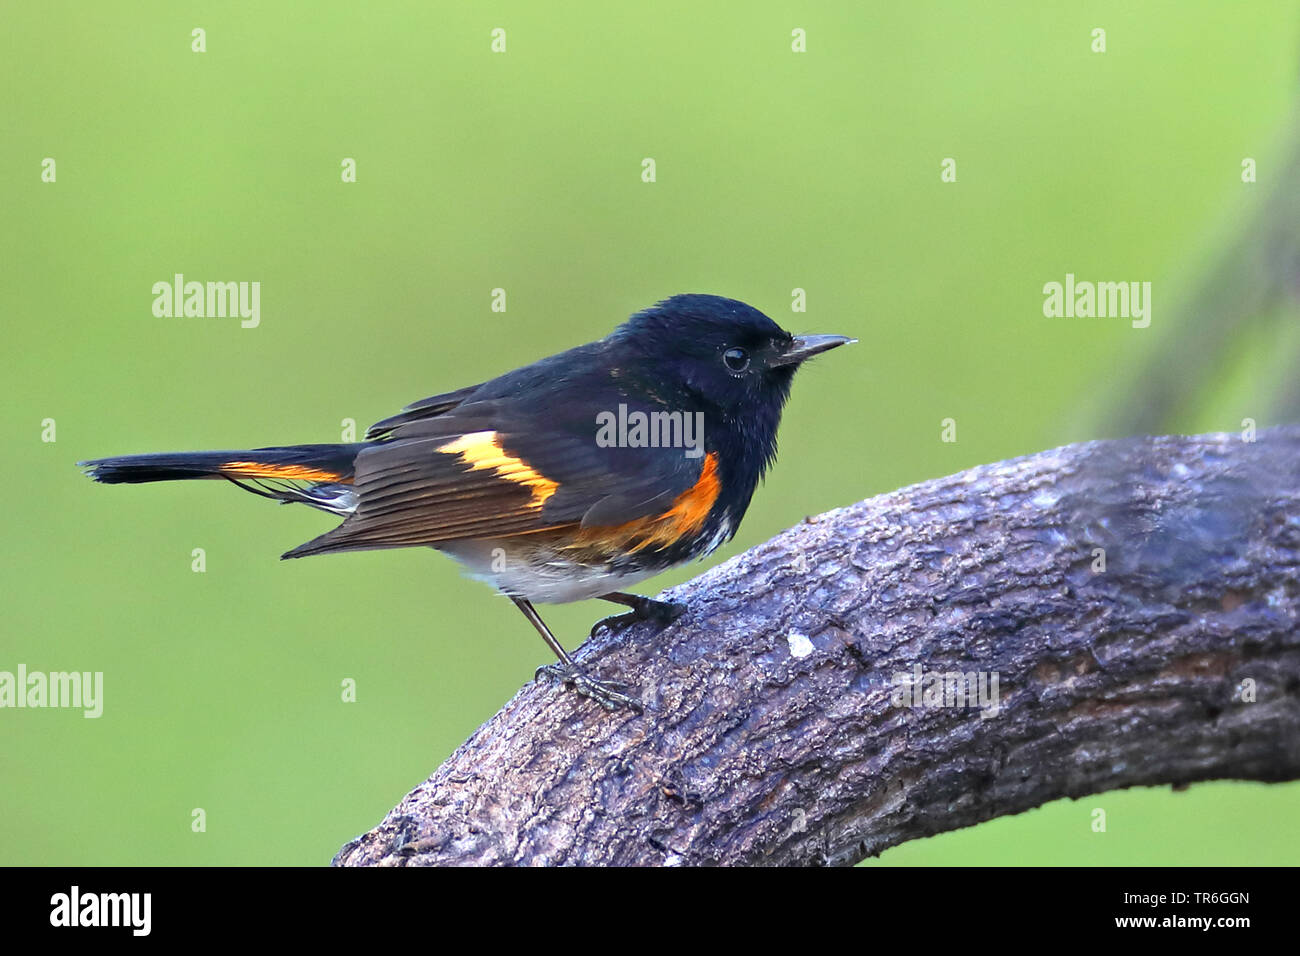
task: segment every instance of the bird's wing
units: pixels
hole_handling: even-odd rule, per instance
[[[425,398],[408,405],[395,415],[386,418],[370,426],[365,435],[365,440],[376,440],[392,434],[396,429],[403,425],[443,415],[462,404],[481,388],[481,383],[453,391]]]
[[[286,554],[294,557],[323,552],[435,544],[446,541],[522,534],[568,526],[581,529],[621,527],[626,536],[668,543],[681,533],[702,525],[719,491],[716,457],[689,456],[684,448],[600,447],[595,420],[575,410],[568,421],[553,408],[524,412],[515,401],[469,401],[422,420],[400,424],[391,430],[392,438],[367,447],[357,457],[355,467],[356,510],[338,528]]]

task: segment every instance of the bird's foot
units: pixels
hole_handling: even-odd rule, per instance
[[[666,626],[681,617],[688,609],[684,603],[659,601],[649,598],[639,597],[637,603],[631,605],[631,611],[603,618],[594,624],[589,633],[589,638],[594,637],[597,632],[603,628],[615,633],[633,624],[643,621],[654,621]]]
[[[538,668],[535,674],[535,680],[545,677],[550,680],[560,682],[571,688],[579,694],[594,700],[608,711],[614,711],[621,707],[626,707],[638,713],[644,711],[640,700],[623,692],[627,686],[618,681],[601,681],[591,677],[577,667],[557,663]]]

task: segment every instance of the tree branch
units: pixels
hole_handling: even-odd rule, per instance
[[[646,701],[647,713],[611,712],[551,685],[529,684],[372,830],[345,846],[334,860],[339,865],[534,864],[848,864],[896,844],[1070,797],[1125,787],[1228,778],[1280,782],[1300,775],[1300,425],[1264,431],[1253,444],[1229,434],[1092,442],[960,472],[818,516],[666,593],[690,610],[666,631],[642,624],[615,635],[601,631],[577,656],[598,674],[625,681]],[[898,697],[919,665],[926,690],[936,673],[997,675],[998,707],[934,706]]]

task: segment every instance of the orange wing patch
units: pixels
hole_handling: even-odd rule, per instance
[[[252,461],[233,461],[222,464],[220,474],[235,476],[297,480],[351,483],[352,479],[343,477],[338,473],[302,465],[287,465],[269,464]]]
[[[474,470],[493,469],[496,475],[529,488],[532,494],[531,508],[540,509],[559,487],[558,483],[547,478],[534,470],[523,460],[509,455],[502,448],[497,431],[482,431],[467,434],[435,448],[437,452],[448,454],[459,454],[462,461]]]
[[[638,519],[617,526],[580,529],[571,546],[578,547],[594,546],[624,548],[636,541],[629,549],[632,553],[653,546],[670,546],[682,537],[697,532],[704,524],[721,490],[721,483],[718,474],[716,453],[710,452],[705,458],[699,478],[692,487],[678,496],[671,507],[660,515]]]

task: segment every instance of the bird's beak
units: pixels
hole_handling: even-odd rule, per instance
[[[856,339],[839,335],[805,335],[794,337],[788,348],[770,364],[777,366],[798,364],[818,354],[842,345],[856,343]]]

